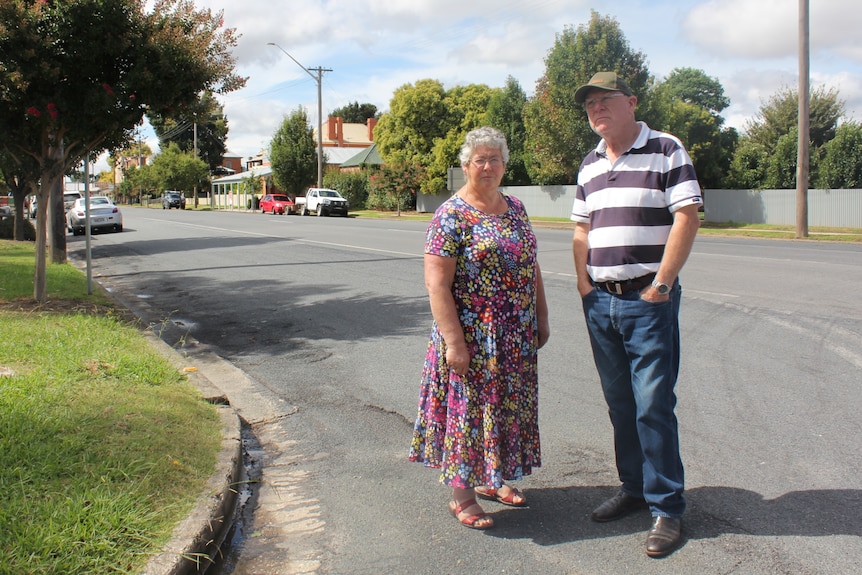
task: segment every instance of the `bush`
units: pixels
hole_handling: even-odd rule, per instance
[[[392,211],[399,210],[415,210],[416,202],[416,190],[420,189],[421,178],[423,177],[423,169],[415,164],[405,163],[398,163],[394,164],[385,164],[369,178],[370,182],[369,186],[370,190],[367,206],[369,209],[388,210]]]
[[[363,170],[351,172],[343,172],[339,170],[329,170],[324,176],[323,183],[324,187],[337,190],[344,198],[348,200],[352,210],[365,210],[369,193],[369,178],[367,170]]]
[[[9,217],[7,218],[0,219],[0,239],[14,240],[14,217]],[[24,220],[24,241],[35,241],[36,237],[35,229],[33,225],[26,217]]]

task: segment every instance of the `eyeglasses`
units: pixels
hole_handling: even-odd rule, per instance
[[[612,94],[606,95],[599,98],[591,98],[584,101],[583,105],[585,109],[592,109],[596,107],[596,105],[601,104],[603,107],[608,105],[610,101],[614,98],[627,96],[621,92],[617,92]]]
[[[479,168],[483,168],[487,165],[489,165],[493,168],[495,168],[503,165],[503,160],[499,157],[493,157],[489,158],[477,158],[470,161],[475,166]]]

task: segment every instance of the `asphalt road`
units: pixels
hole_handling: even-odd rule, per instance
[[[248,378],[225,377],[230,402],[250,425],[257,443],[249,446],[260,469],[261,487],[251,502],[240,550],[223,572],[242,574],[593,574],[854,574],[862,572],[862,306],[857,293],[862,281],[862,245],[699,237],[683,274],[682,359],[678,411],[689,502],[683,547],[665,560],[649,559],[642,550],[650,520],[646,513],[607,524],[591,523],[588,512],[616,489],[611,432],[592,361],[573,274],[570,230],[537,229],[551,314],[552,339],[540,354],[540,410],[544,466],[519,486],[527,491],[530,509],[512,509],[489,503],[497,527],[485,533],[461,528],[446,511],[447,491],[438,482],[438,472],[406,461],[418,391],[420,370],[431,320],[422,278],[421,253],[426,223],[125,208],[125,232],[92,237],[93,277],[122,298],[183,354],[183,346],[207,345]],[[69,253],[83,259],[84,238],[69,237]]]

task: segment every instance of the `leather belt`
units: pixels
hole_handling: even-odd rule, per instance
[[[656,274],[652,273],[632,279],[617,281],[593,282],[596,287],[611,294],[618,295],[623,295],[634,291],[638,291],[651,284]]]

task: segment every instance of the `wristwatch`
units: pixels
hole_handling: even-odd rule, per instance
[[[671,286],[660,282],[655,278],[651,283],[651,284],[657,291],[660,295],[665,295],[669,293]]]

